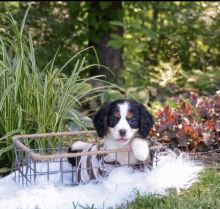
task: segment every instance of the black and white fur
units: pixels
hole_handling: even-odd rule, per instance
[[[127,148],[131,148],[132,152],[129,154],[129,158],[127,152],[121,152],[117,154],[117,159],[115,154],[111,153],[104,156],[104,163],[109,164],[113,163],[117,160],[117,163],[123,165],[128,163],[133,164],[140,162],[146,162],[151,160],[150,150],[149,146],[150,142],[146,138],[149,132],[153,125],[153,117],[146,109],[143,105],[134,100],[119,99],[113,102],[104,105],[98,110],[93,119],[93,123],[98,135],[104,142],[103,146],[91,144],[86,142],[78,141],[72,144],[69,149],[69,153],[70,152],[95,151],[103,149],[107,150],[112,149]],[[76,181],[86,182],[92,179],[97,179],[101,175],[102,177],[104,170],[101,169],[103,160],[98,156],[84,156],[77,159],[70,158],[69,161],[73,166],[77,166],[80,173],[77,173]],[[90,169],[86,170],[86,168],[92,167],[97,168],[92,170]]]

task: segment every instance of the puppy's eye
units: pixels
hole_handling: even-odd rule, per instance
[[[136,118],[132,118],[128,120],[129,125],[133,128],[137,128],[138,126],[138,120]]]
[[[109,126],[113,127],[118,123],[119,119],[120,118],[115,117],[111,117],[109,121]]]

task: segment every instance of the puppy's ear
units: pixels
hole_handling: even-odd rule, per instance
[[[154,123],[152,115],[147,111],[143,105],[141,105],[140,110],[140,118],[139,133],[143,137],[145,138],[149,133],[149,132],[152,127]]]
[[[110,105],[106,104],[102,106],[96,113],[93,119],[93,124],[96,130],[99,137],[104,137],[105,133],[106,135],[107,129],[107,122],[108,106]]]

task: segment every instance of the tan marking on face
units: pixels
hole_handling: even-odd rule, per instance
[[[120,112],[116,111],[118,112],[115,112],[113,113],[115,117],[120,118],[121,117]]]
[[[127,115],[127,117],[125,118],[129,119],[133,117],[135,115],[131,112],[128,112]]]

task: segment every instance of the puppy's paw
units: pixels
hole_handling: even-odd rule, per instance
[[[70,150],[73,151],[77,150],[81,150],[85,149],[85,147],[89,145],[89,143],[81,141],[77,141],[75,142],[70,146]]]
[[[144,140],[140,138],[135,138],[132,142],[131,144],[133,153],[135,158],[139,161],[145,161],[149,158],[150,152],[148,141]]]

